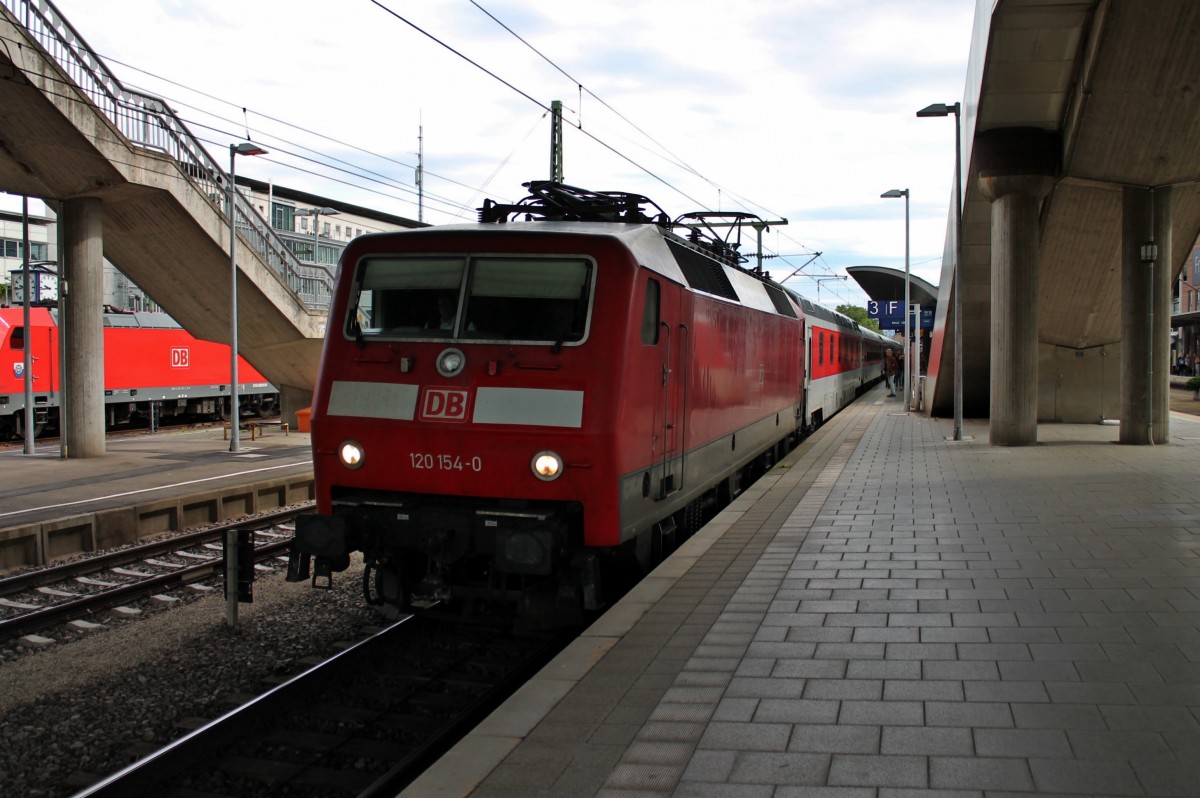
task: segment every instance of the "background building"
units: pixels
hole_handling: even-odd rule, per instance
[[[1200,370],[1197,366],[1200,361],[1200,242],[1193,249],[1190,260],[1184,267],[1175,284],[1171,325],[1172,357],[1171,361],[1172,373],[1187,376],[1200,375]]]
[[[417,221],[238,176],[238,188],[253,204],[264,219],[269,219],[272,226],[307,271],[306,277],[312,284],[305,294],[320,294],[321,288],[330,284],[339,258],[349,242],[359,235],[425,226]],[[23,262],[22,237],[22,216],[20,212],[0,211],[0,305],[13,304],[10,286],[13,271],[20,272]],[[48,271],[58,274],[57,217],[53,210],[36,200],[30,202],[29,229],[31,263],[45,263]],[[136,311],[159,311],[159,305],[106,257],[104,281],[104,304],[112,309]]]

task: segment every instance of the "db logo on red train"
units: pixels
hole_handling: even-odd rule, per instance
[[[190,366],[190,350],[186,347],[172,347],[170,352],[171,368],[186,368]]]
[[[444,388],[426,387],[424,391],[420,407],[419,419],[429,421],[444,421],[457,422],[466,421],[469,401],[469,394],[467,390],[454,388]]]

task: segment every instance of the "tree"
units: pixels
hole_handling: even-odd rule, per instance
[[[847,304],[837,306],[836,311],[852,319],[857,322],[862,326],[877,332],[881,331],[877,319],[869,318],[867,310],[864,308]]]

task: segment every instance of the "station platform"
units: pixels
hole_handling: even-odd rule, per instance
[[[1172,412],[1169,446],[1118,446],[1116,425],[1040,425],[1037,447],[991,448],[985,423],[966,422],[964,441],[951,441],[952,422],[910,415],[878,388],[830,421],[701,531],[401,795],[414,798],[458,796],[732,796],[743,798],[1071,795],[1196,796],[1200,789],[1200,422]]]
[[[137,538],[191,527],[308,500],[313,497],[310,435],[263,424],[251,441],[250,431],[243,431],[238,453],[229,452],[228,431],[218,427],[195,429],[167,429],[153,433],[109,436],[104,457],[63,460],[57,443],[37,445],[34,454],[26,455],[20,445],[0,450],[0,571],[36,564],[129,542]]]

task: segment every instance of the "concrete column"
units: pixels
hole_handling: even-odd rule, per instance
[[[103,278],[102,205],[100,199],[79,198],[63,201],[60,219],[62,249],[60,253],[62,272],[61,277],[60,316],[66,351],[63,397],[65,453],[70,458],[98,457],[105,454],[104,356],[103,341]]]
[[[1039,215],[1042,200],[1051,187],[1058,163],[1058,139],[1055,133],[1038,129],[1016,128],[989,131],[976,138],[975,153],[980,169],[980,185],[983,195],[991,201],[990,444],[1000,446],[1021,446],[1037,444],[1038,376],[1038,302],[1040,226]]]
[[[1121,408],[1119,442],[1125,444],[1161,444],[1169,441],[1169,384],[1168,369],[1171,272],[1171,211],[1172,193],[1169,188],[1124,188],[1122,196],[1122,237],[1121,254],[1122,306],[1121,310],[1122,334]],[[1156,254],[1145,250],[1151,243],[1157,247]]]
[[[286,385],[280,385],[280,412],[282,421],[290,424],[292,429],[298,429],[296,411],[311,407],[313,400],[313,390],[309,388],[302,388]]]

